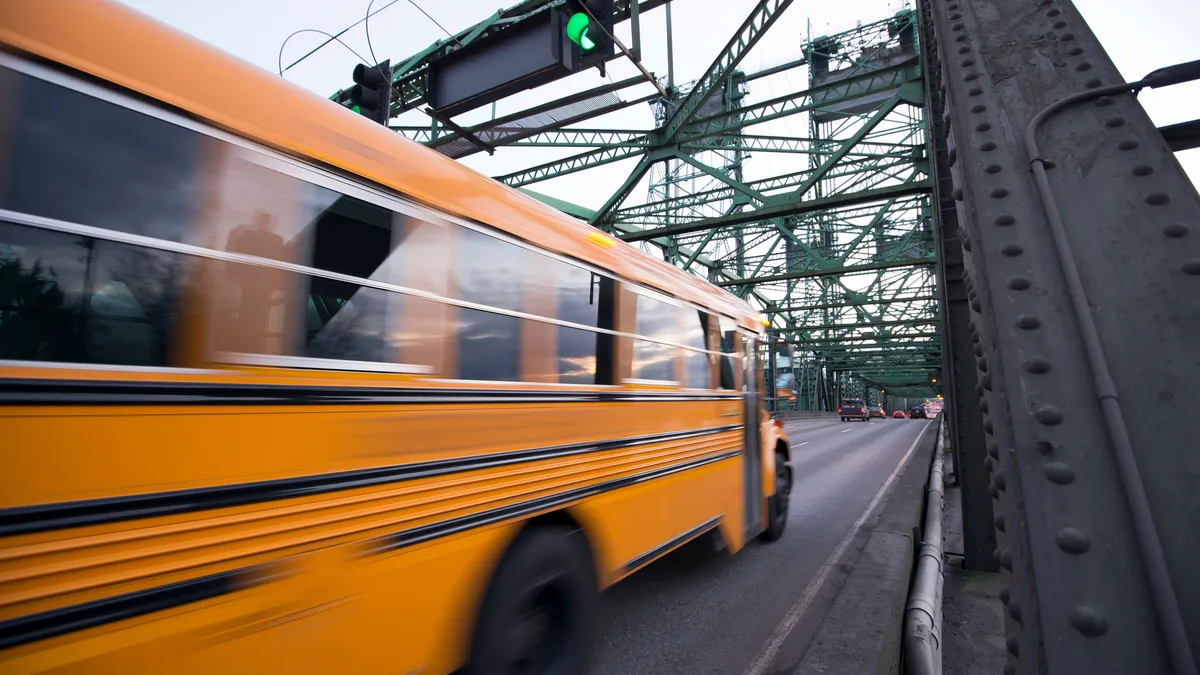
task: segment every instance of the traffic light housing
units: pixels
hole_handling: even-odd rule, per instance
[[[604,33],[613,29],[614,0],[587,0],[586,6],[579,0],[567,0],[551,11],[538,12],[491,37],[471,41],[464,46],[429,62],[426,77],[426,100],[431,108],[444,117],[454,117],[520,91],[531,89],[592,67],[598,67],[602,75],[605,63],[615,57],[615,43]],[[571,17],[582,12],[588,23],[587,37],[593,46],[585,52],[580,44],[582,31],[576,32],[584,18],[577,18],[572,30],[578,41],[573,41],[566,32]]]
[[[614,0],[568,0],[562,7],[564,20],[560,23],[566,40],[563,45],[564,51],[564,66],[573,71],[599,66],[603,69],[603,64],[613,56],[615,46],[610,38],[614,28]]]
[[[392,88],[392,72],[389,60],[374,66],[359,64],[355,66],[352,77],[355,83],[350,92],[351,109],[367,118],[385,126],[390,118],[390,107]]]

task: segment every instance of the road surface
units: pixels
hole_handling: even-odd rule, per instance
[[[775,543],[754,542],[736,556],[709,553],[698,545],[680,549],[616,585],[604,595],[604,614],[592,672],[596,675],[783,675],[801,657],[806,636],[824,613],[845,570],[825,564],[833,552],[846,549],[851,531],[923,431],[927,440],[931,421],[891,419],[844,423],[836,418],[790,422],[786,426],[793,448],[794,485],[786,535]],[[813,579],[829,581],[820,593]]]

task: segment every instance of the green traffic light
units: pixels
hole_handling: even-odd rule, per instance
[[[569,19],[566,28],[567,35],[570,40],[580,45],[583,51],[589,51],[595,48],[595,44],[588,35],[588,31],[590,23],[590,18],[586,13],[580,12],[572,15]]]
[[[356,105],[355,105],[351,107],[352,111],[358,114],[361,114],[361,110],[360,106]]]

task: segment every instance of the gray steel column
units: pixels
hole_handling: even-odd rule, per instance
[[[1131,94],[1115,95],[1063,109],[1043,124],[1037,138],[1063,225],[1063,237],[1054,236],[1047,208],[1032,177],[1024,139],[1027,124],[1044,108],[1073,94],[1121,82],[1120,74],[1069,0],[923,0],[935,35],[936,60],[946,104],[940,143],[947,149],[960,229],[959,234],[980,389],[984,437],[992,457],[990,490],[997,499],[997,559],[1002,569],[1010,661],[1006,673],[1195,673],[1188,650],[1200,653],[1200,575],[1195,574],[1200,478],[1200,414],[1200,301],[1200,200],[1163,139]]]
[[[947,121],[938,51],[933,45],[931,24],[925,7],[918,15],[926,92],[926,120],[929,133],[930,168],[934,184],[935,234],[938,247],[939,291],[942,322],[941,332],[943,348],[942,382],[946,400],[945,411],[954,462],[954,480],[961,488],[965,569],[995,572],[1000,568],[993,554],[997,546],[988,464],[994,460],[987,457],[980,404],[982,390],[976,374],[973,353],[978,339],[970,325],[969,293],[964,282],[963,252],[950,168],[958,157],[943,140],[947,137]]]

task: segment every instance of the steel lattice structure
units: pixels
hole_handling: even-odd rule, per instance
[[[399,126],[393,128],[454,158],[500,146],[580,148],[580,153],[496,178],[521,189],[548,179],[624,160],[637,160],[632,172],[599,209],[587,209],[533,192],[529,193],[734,292],[763,309],[772,323],[773,336],[796,346],[801,408],[828,409],[845,393],[878,399],[883,391],[902,396],[929,396],[941,362],[934,269],[935,265],[920,63],[912,11],[799,46],[794,60],[759,72],[744,72],[737,67],[793,0],[759,1],[702,77],[661,97],[621,100],[618,91],[645,81],[639,77],[617,82],[466,129],[447,130],[436,122],[427,127]],[[457,47],[447,39],[405,60],[394,75],[399,96],[392,109],[397,114],[423,103],[423,75],[429,62]],[[458,34],[456,40],[498,39],[501,28],[559,5],[561,0],[522,3]],[[612,130],[586,125],[587,120],[630,105],[648,103],[654,107],[656,128],[644,131]],[[770,75],[801,68],[808,69],[808,87],[765,97],[758,84]],[[756,170],[755,156],[787,157],[786,172]],[[629,18],[629,2],[615,4],[617,22]],[[632,194],[648,174],[649,194]],[[666,3],[641,2],[641,11]]]
[[[737,67],[792,0],[761,0],[700,79],[663,97],[622,100],[616,93],[645,79],[619,81],[471,128],[395,127],[453,158],[503,145],[580,148],[583,152],[496,178],[516,188],[623,160],[636,160],[634,170],[598,210],[529,193],[757,303],[772,319],[772,335],[794,346],[803,408],[828,408],[841,396],[945,394],[956,478],[962,486],[966,567],[1001,570],[1010,673],[1197,672],[1193,654],[1200,653],[1200,583],[1194,573],[1197,489],[1199,417],[1187,414],[1197,403],[1200,272],[1200,198],[1171,152],[1195,146],[1200,119],[1156,130],[1070,0],[918,0],[918,10],[805,43],[792,61],[755,73]],[[456,47],[448,39],[398,64],[396,114],[421,104],[427,64]],[[529,0],[458,34],[454,41],[498,38],[508,26],[561,4],[563,0]],[[656,107],[654,130],[605,130],[585,122],[613,110],[646,102]],[[802,66],[809,70],[806,88],[764,97],[756,82]],[[1200,78],[1200,62],[1138,82],[1137,88]],[[759,171],[755,157],[788,157],[785,171]],[[779,120],[800,120],[803,135],[780,130]],[[617,21],[630,17],[630,0],[614,7]],[[647,194],[632,194],[648,176]],[[642,11],[668,2],[646,0]]]

